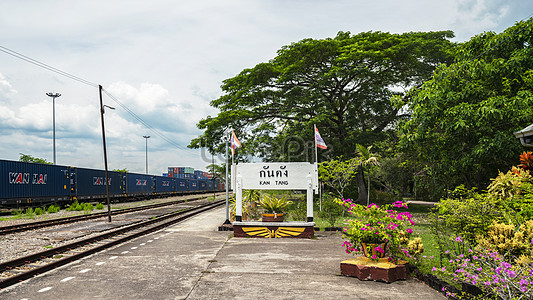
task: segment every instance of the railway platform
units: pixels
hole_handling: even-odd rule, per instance
[[[329,232],[317,232],[314,239],[272,239],[234,238],[229,231],[216,231],[225,218],[225,208],[220,208],[150,235],[138,238],[127,243],[97,254],[0,291],[0,299],[190,299],[339,299],[343,298],[358,299],[446,299],[443,295],[415,279],[390,283],[361,281],[356,278],[340,276],[340,262],[350,257],[342,248],[340,234]]]

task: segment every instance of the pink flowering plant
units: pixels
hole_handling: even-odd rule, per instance
[[[347,220],[348,224],[343,230],[343,238],[347,239],[343,244],[347,253],[356,254],[363,251],[360,247],[362,243],[377,245],[367,251],[369,259],[379,260],[378,252],[384,255],[387,250],[392,257],[396,257],[400,251],[407,253],[406,247],[413,230],[407,226],[415,225],[409,212],[400,212],[395,209],[402,208],[407,208],[407,204],[400,201],[380,206],[376,204],[372,204],[365,206],[353,203],[350,199],[336,199],[335,201],[340,205],[346,208],[351,218]],[[387,249],[385,249],[379,244],[387,244]]]

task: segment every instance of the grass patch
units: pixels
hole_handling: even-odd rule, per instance
[[[316,224],[316,227],[318,227],[322,230],[327,227],[332,227],[331,222],[329,218],[323,218],[319,216],[317,212],[314,212],[315,218],[314,216],[313,220]],[[335,219],[334,225],[333,227],[342,227],[346,226],[347,222],[345,221],[349,218],[340,216]]]

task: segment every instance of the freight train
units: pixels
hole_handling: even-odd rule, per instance
[[[95,201],[106,199],[105,171],[101,170],[66,166],[0,160],[0,207],[16,207],[49,205],[53,203],[62,204],[67,204],[76,200]],[[218,191],[225,191],[225,185],[218,180],[186,178],[177,178],[125,172],[108,171],[109,197],[114,201],[122,199],[143,199],[151,197],[163,197],[167,196]]]

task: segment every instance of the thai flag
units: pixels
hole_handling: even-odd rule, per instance
[[[323,139],[322,139],[316,126],[315,127],[315,136],[316,146],[319,148],[323,149],[327,149],[327,147]]]
[[[232,151],[232,155],[236,154],[235,153],[235,149],[241,147],[241,143],[240,142],[237,138],[236,135],[232,129],[232,136],[230,140],[231,144]]]

